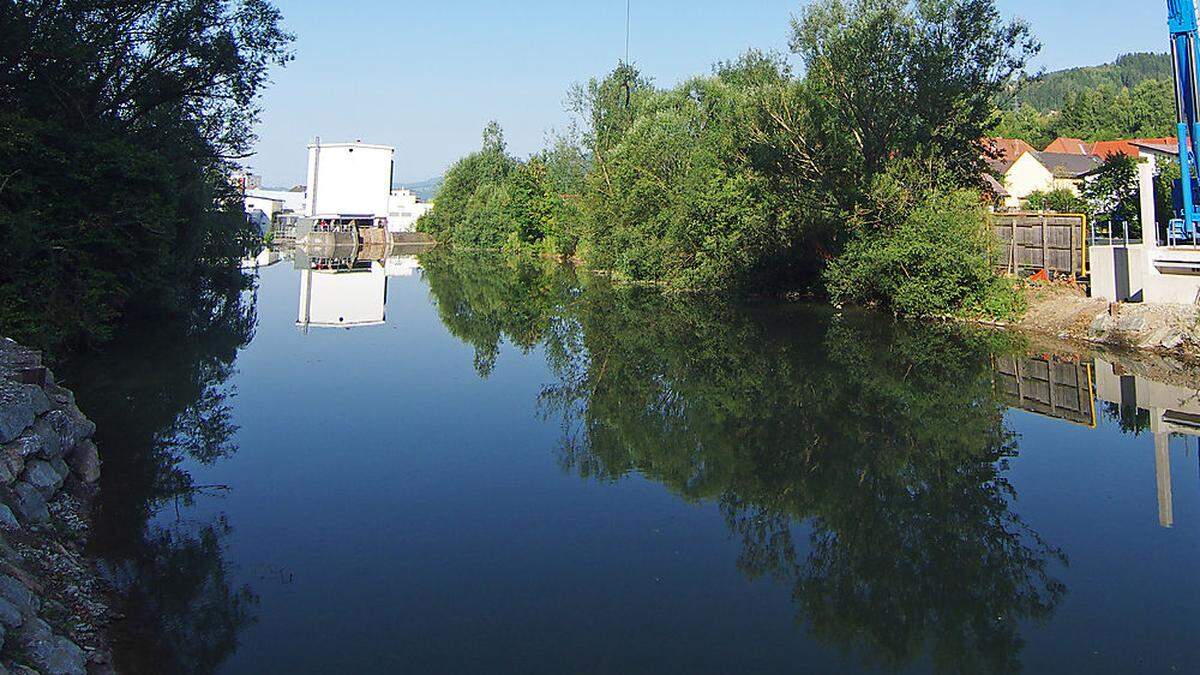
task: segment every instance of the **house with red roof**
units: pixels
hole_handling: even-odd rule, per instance
[[[1061,154],[1089,155],[1093,154],[1093,144],[1088,143],[1080,139],[1075,138],[1059,137],[1049,144],[1043,151],[1048,153]]]

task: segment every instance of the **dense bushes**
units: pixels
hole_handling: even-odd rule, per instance
[[[694,78],[670,89],[658,89],[627,63],[575,90],[569,100],[582,133],[571,157],[570,191],[545,189],[552,162],[543,156],[519,163],[493,142],[453,167],[421,228],[452,244],[490,248],[533,245],[575,256],[622,279],[680,289],[767,293],[817,288],[828,260],[849,256],[826,280],[857,278],[850,272],[883,255],[879,242],[896,235],[899,250],[915,246],[940,261],[924,266],[929,288],[949,287],[968,279],[973,286],[922,303],[894,296],[918,287],[879,280],[858,294],[841,287],[836,297],[883,303],[897,311],[946,313],[983,297],[973,284],[991,278],[981,231],[960,243],[936,226],[946,220],[961,235],[979,216],[977,189],[984,169],[980,140],[993,122],[994,102],[1037,48],[1024,24],[1002,22],[992,0],[910,3],[903,0],[824,0],[810,5],[792,23],[791,49],[805,62],[805,77],[796,77],[781,58],[752,51],[732,62],[719,64],[711,76]],[[908,205],[877,200],[876,182],[903,163]],[[559,157],[569,145],[559,144],[549,155]],[[889,263],[876,271],[898,273]]]
[[[1015,316],[1020,308],[1019,296],[1011,283],[999,278],[992,271],[996,245],[986,217],[975,192],[960,189],[948,192],[933,191],[926,195],[893,227],[856,238],[827,269],[826,277],[830,294],[834,302],[878,305],[901,314],[924,316],[945,316],[959,312],[1004,318]]]
[[[584,160],[577,149],[563,142],[523,163],[507,154],[503,133],[498,124],[492,121],[484,131],[482,148],[457,162],[446,174],[445,181],[437,194],[435,209],[419,222],[418,228],[444,242],[466,248],[492,249],[537,246],[554,253],[573,255],[577,236],[567,225],[577,218],[576,192],[583,178]]]
[[[134,3],[15,0],[0,10],[0,156],[0,332],[55,352],[108,339],[124,317],[186,312],[215,286],[241,283],[235,264],[255,238],[227,176],[236,166],[229,158],[245,154],[253,138],[250,130],[257,117],[257,93],[265,82],[269,65],[287,62],[290,37],[279,28],[280,13],[264,0],[204,0],[183,4],[157,0]]]

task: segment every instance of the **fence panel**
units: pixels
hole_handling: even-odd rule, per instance
[[[1044,269],[1050,274],[1059,276],[1084,277],[1088,275],[1085,229],[1086,217],[1080,214],[1013,212],[993,214],[991,218],[993,229],[1002,243],[1001,254],[996,266],[1013,274],[1025,275],[1035,273]]]

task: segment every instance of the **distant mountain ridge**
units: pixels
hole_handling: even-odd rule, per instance
[[[398,183],[393,186],[395,188],[403,187],[411,190],[423,201],[432,201],[444,181],[444,177],[440,176],[418,182],[404,183]]]
[[[1169,82],[1174,78],[1169,54],[1163,53],[1132,53],[1118,57],[1114,62],[1096,66],[1073,68],[1051,72],[1021,84],[1016,94],[1020,103],[1031,105],[1041,111],[1061,110],[1069,94],[1106,85],[1119,90],[1124,87],[1132,88],[1144,80],[1154,79]]]

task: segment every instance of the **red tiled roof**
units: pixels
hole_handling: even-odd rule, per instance
[[[985,159],[991,168],[1000,173],[1006,172],[1021,155],[1027,152],[1035,152],[1034,148],[1024,140],[994,137],[982,139],[982,143]]]
[[[1087,155],[1094,154],[1091,144],[1087,143],[1081,139],[1061,137],[1055,140],[1044,149],[1044,152],[1059,154],[1066,154]]]
[[[1163,137],[1161,138],[1145,138],[1098,142],[1094,145],[1092,153],[1102,159],[1107,159],[1113,155],[1120,154],[1136,158],[1139,154],[1137,146],[1141,144],[1147,144],[1155,146],[1163,146],[1177,144],[1176,139],[1171,137]]]

